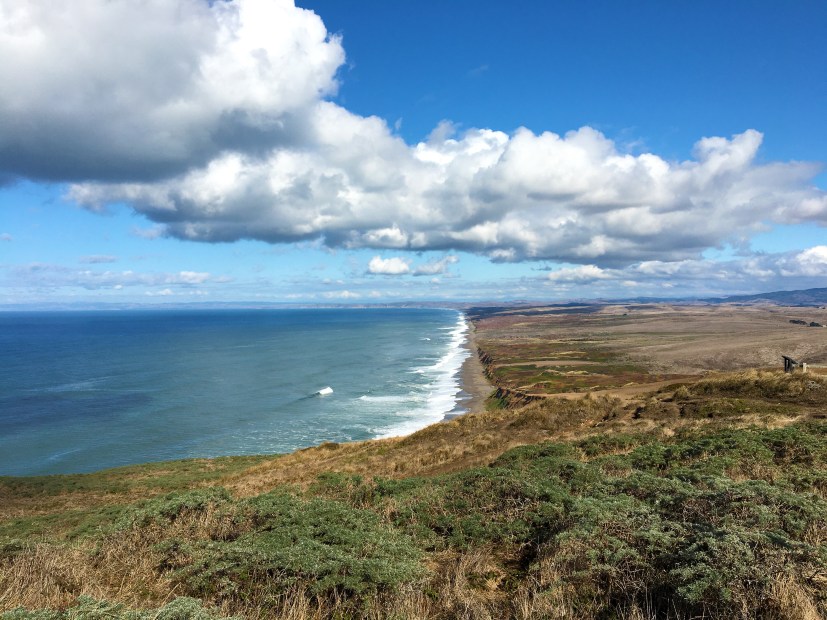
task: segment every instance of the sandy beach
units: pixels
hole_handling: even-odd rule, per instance
[[[462,389],[459,400],[454,410],[445,415],[445,420],[449,420],[466,413],[482,411],[485,406],[485,401],[494,389],[485,375],[483,366],[478,357],[473,324],[469,323],[469,328],[465,342],[462,346],[471,353],[464,362],[460,371],[460,383]]]

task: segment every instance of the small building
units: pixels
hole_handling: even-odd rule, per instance
[[[794,372],[796,368],[800,368],[803,373],[807,373],[807,364],[802,362],[797,361],[790,357],[786,355],[782,355],[784,363],[784,373],[790,373]]]

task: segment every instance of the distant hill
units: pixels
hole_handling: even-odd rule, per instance
[[[764,293],[760,293],[749,295],[740,295],[709,299],[703,300],[712,303],[753,302],[767,301],[783,305],[804,306],[814,306],[827,305],[827,288],[813,288],[813,289],[786,291],[779,291]]]

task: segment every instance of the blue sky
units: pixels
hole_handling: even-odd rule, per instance
[[[237,0],[216,4],[201,0],[47,3],[0,0],[0,55],[16,60],[0,67],[0,304],[215,302],[375,302],[413,300],[556,300],[585,297],[718,295],[827,285],[827,114],[827,5],[823,2],[445,2],[327,1]]]

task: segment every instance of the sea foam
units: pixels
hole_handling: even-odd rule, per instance
[[[432,365],[416,368],[413,372],[424,375],[428,381],[424,387],[424,404],[415,407],[402,409],[396,412],[400,422],[376,430],[376,438],[384,438],[408,435],[434,423],[442,421],[446,415],[456,407],[461,389],[459,373],[465,360],[469,357],[470,353],[463,345],[467,337],[468,325],[464,315],[459,313],[456,326],[438,328],[450,332],[450,338],[445,353]]]

